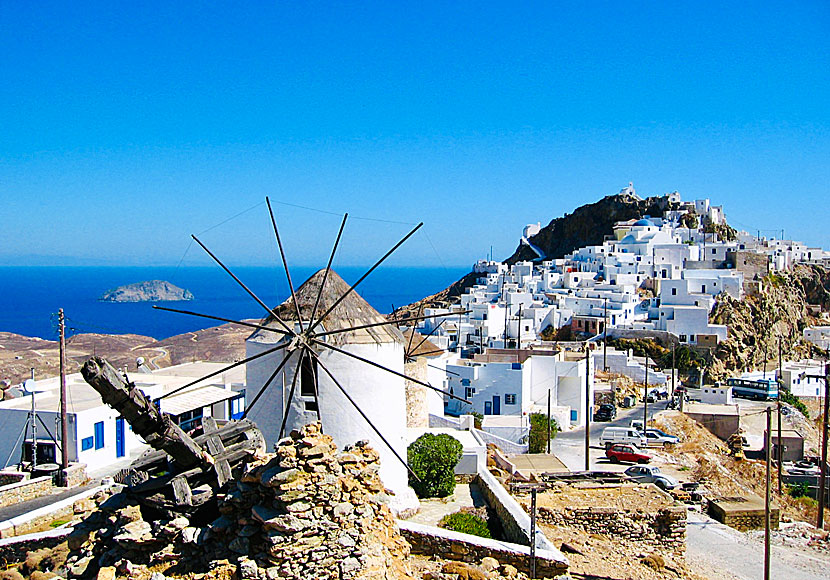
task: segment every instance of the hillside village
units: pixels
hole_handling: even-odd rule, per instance
[[[0,563],[10,567],[4,578],[227,578],[273,580],[280,578],[500,578],[543,577],[730,578],[730,563],[712,554],[704,528],[712,525],[748,562],[736,578],[763,560],[764,500],[764,458],[770,455],[783,483],[775,489],[771,517],[778,570],[801,566],[795,578],[821,577],[830,561],[827,531],[815,528],[821,469],[821,407],[826,381],[824,357],[830,340],[830,252],[795,241],[764,237],[729,227],[724,208],[706,199],[685,202],[678,193],[641,199],[631,184],[600,202],[643,213],[612,222],[607,232],[592,230],[582,238],[601,239],[555,256],[551,232],[578,229],[568,217],[524,227],[516,253],[507,261],[479,260],[470,274],[450,289],[383,317],[328,268],[315,274],[260,321],[245,321],[244,359],[235,356],[161,366],[117,354],[127,400],[141,392],[212,460],[188,471],[171,459],[159,477],[136,468],[165,455],[134,433],[129,413],[106,404],[86,371],[67,375],[69,436],[65,448],[50,429],[60,423],[58,377],[4,386],[0,420],[0,488]],[[408,449],[424,436],[448,436],[459,445],[453,492],[440,499],[415,497]],[[264,441],[216,468],[228,454],[213,434],[244,417],[252,419]],[[480,516],[491,531],[487,539],[447,527],[447,518],[458,513]],[[771,407],[777,416],[779,428],[769,432],[763,418]],[[71,477],[58,464],[66,451]],[[160,497],[143,497],[137,490],[155,489]],[[82,484],[82,496],[65,491]]]

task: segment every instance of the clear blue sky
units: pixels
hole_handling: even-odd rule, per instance
[[[631,181],[643,196],[678,190],[685,199],[707,197],[724,206],[731,224],[748,229],[785,229],[787,235],[830,249],[830,3],[820,2],[761,2],[463,3],[167,2],[4,2],[0,9],[0,264],[56,263],[149,264],[206,263],[187,236],[213,228],[203,238],[232,264],[266,264],[275,256],[263,198],[388,222],[354,219],[347,228],[339,264],[369,264],[409,229],[405,223],[427,223],[394,263],[412,265],[466,265],[487,254],[492,244],[496,258],[512,254],[524,224],[551,219],[616,191]],[[338,216],[277,204],[291,262],[323,266],[339,223]]]

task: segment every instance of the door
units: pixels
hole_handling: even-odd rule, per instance
[[[493,396],[492,407],[493,415],[500,415],[500,396]]]
[[[120,458],[125,456],[125,442],[124,419],[120,417],[116,419],[115,447],[116,445],[116,457]]]
[[[484,404],[484,415],[492,415],[492,403],[489,401],[485,401]]]

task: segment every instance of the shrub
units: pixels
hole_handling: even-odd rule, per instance
[[[468,413],[474,417],[474,426],[477,430],[482,428],[483,418],[483,414],[480,413],[476,411],[471,411]]]
[[[809,484],[806,482],[800,482],[792,484],[788,484],[787,489],[788,494],[794,498],[806,497],[809,492]]]
[[[789,391],[783,389],[779,389],[779,396],[781,401],[789,404],[795,408],[803,415],[809,419],[809,412],[806,406],[799,398],[794,395]]]
[[[485,538],[490,538],[492,537],[486,521],[481,516],[463,511],[459,511],[442,517],[438,525],[439,527],[463,533],[479,536]]]
[[[529,453],[542,453],[546,452],[548,440],[547,429],[547,415],[542,413],[533,413],[529,415],[530,425],[530,431],[528,443],[529,445]],[[559,426],[555,419],[550,419],[550,426],[551,440],[555,437],[559,430]]]
[[[407,459],[410,469],[418,476],[416,480],[410,472],[409,482],[419,498],[438,497],[445,497],[451,495],[455,488],[455,482],[454,469],[462,455],[463,447],[456,439],[446,434],[435,435],[427,433],[415,440],[407,449]]]

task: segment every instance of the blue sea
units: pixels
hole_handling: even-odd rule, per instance
[[[265,311],[223,271],[216,267],[0,267],[0,330],[52,340],[57,338],[57,311],[64,308],[68,335],[90,332],[112,334],[140,334],[160,339],[221,324],[217,322],[192,316],[154,310],[150,303],[117,303],[101,302],[97,299],[108,290],[127,284],[150,280],[164,280],[193,292],[195,300],[183,302],[165,302],[160,305],[194,311],[232,319],[261,318]],[[464,268],[406,268],[381,266],[360,284],[356,291],[381,313],[388,313],[395,307],[405,305],[442,290],[469,272]],[[238,267],[233,272],[268,305],[278,305],[290,295],[283,269],[262,267]],[[341,267],[336,270],[349,284],[357,281],[367,268]],[[295,267],[291,272],[295,287],[301,285],[317,268]]]

